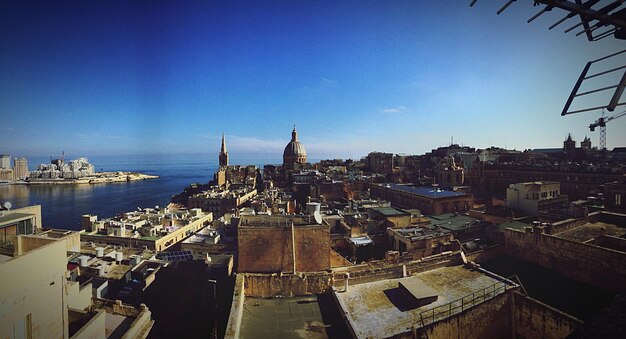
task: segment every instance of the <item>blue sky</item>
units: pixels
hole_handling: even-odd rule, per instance
[[[0,153],[19,155],[77,154],[87,155],[178,153],[217,153],[222,130],[226,133],[229,153],[280,155],[295,123],[311,158],[359,157],[373,150],[417,155],[453,141],[479,148],[493,145],[512,148],[560,147],[568,132],[578,141],[588,134],[597,145],[598,135],[586,127],[599,116],[597,112],[560,117],[562,107],[585,63],[626,47],[626,42],[611,38],[589,43],[585,37],[562,33],[573,21],[550,31],[546,28],[565,14],[557,9],[527,25],[526,20],[537,11],[530,1],[518,1],[497,17],[500,2],[480,1],[471,9],[468,1],[341,1],[316,2],[138,1],[117,2],[51,1],[45,3],[1,2],[0,12]],[[626,118],[607,124],[608,147],[626,146]]]

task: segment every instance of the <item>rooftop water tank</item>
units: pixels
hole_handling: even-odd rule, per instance
[[[104,248],[102,247],[97,247],[95,248],[96,252],[96,257],[100,258],[104,256]]]
[[[310,203],[306,203],[306,213],[309,215],[313,215],[315,211],[320,212],[321,203],[312,202],[308,202]]]

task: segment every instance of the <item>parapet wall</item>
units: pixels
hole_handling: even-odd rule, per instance
[[[589,222],[588,218],[578,218],[574,219],[566,219],[558,222],[550,223],[545,232],[552,235],[567,231],[585,224]]]
[[[427,326],[422,331],[430,338],[505,338],[509,337],[520,339],[549,338],[564,338],[571,334],[582,321],[527,296],[522,294],[518,290],[512,289],[467,310]],[[409,331],[401,337],[411,337]]]
[[[509,229],[505,229],[505,243],[506,253],[516,257],[553,270],[567,277],[605,289],[617,292],[626,291],[626,253],[557,237],[552,235],[540,233],[540,229],[529,229],[525,232]]]
[[[514,303],[515,304],[513,317],[514,329],[514,337],[519,339],[548,338],[564,338],[573,332],[576,327],[583,323],[582,321],[536,300],[520,293],[513,293]]]
[[[385,260],[375,261],[359,265],[333,269],[334,276],[333,285],[339,287],[343,286],[346,273],[349,273],[349,284],[352,285],[388,279],[400,278],[404,276],[404,265],[406,268],[406,274],[410,275],[442,267],[458,264],[462,262],[459,252],[449,252],[431,256],[417,260],[399,260],[392,262]]]
[[[152,328],[154,322],[151,318],[151,312],[145,304],[140,304],[141,310],[126,332],[122,337],[122,339],[129,339],[146,338]]]
[[[225,334],[225,338],[232,338],[234,339],[239,338],[241,324],[244,307],[245,294],[244,283],[245,278],[243,274],[238,274],[236,278],[231,308]]]
[[[406,269],[406,274],[409,275],[433,269],[462,263],[459,254],[450,252],[425,258],[421,260],[392,262],[386,261],[376,261],[356,266],[342,267],[329,271],[311,272],[294,274],[276,273],[271,274],[253,273],[238,274],[245,276],[245,295],[253,297],[270,297],[279,296],[288,297],[322,293],[328,291],[333,286],[337,286],[340,290],[344,286],[346,274],[349,274],[349,284],[352,285],[387,279],[400,278],[404,276],[404,265]]]
[[[428,338],[503,338],[510,337],[511,329],[510,305],[512,297],[513,290],[510,290],[467,310],[427,326],[421,331],[426,333]],[[410,332],[401,336],[411,338]]]
[[[273,297],[278,296],[289,297],[323,293],[329,289],[332,285],[332,273],[326,272],[312,272],[314,273],[298,274],[257,274],[251,273],[243,274],[245,277],[245,295],[252,297]]]
[[[495,245],[493,246],[487,247],[481,250],[467,254],[466,255],[467,261],[478,263],[484,262],[489,260],[500,256],[505,254],[505,247],[502,245]]]

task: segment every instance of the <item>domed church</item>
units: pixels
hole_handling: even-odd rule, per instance
[[[284,150],[283,157],[283,167],[287,169],[294,169],[295,164],[303,164],[307,162],[306,152],[303,144],[298,141],[297,132],[294,124],[294,128],[292,132],[292,137],[290,142],[286,146]]]

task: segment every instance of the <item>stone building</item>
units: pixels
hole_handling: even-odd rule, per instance
[[[319,225],[312,216],[280,215],[246,215],[241,217],[237,226],[238,252],[238,272],[249,273],[275,273],[286,272],[291,273],[321,271],[330,269],[330,226],[324,221]]]
[[[436,166],[435,170],[436,176],[436,181],[441,187],[450,188],[464,184],[464,169],[456,165],[454,158],[451,156],[447,156],[439,162]]]
[[[626,182],[616,181],[618,182],[608,183],[606,184],[604,190],[605,204],[605,208],[610,211],[618,212],[622,213],[626,213]]]
[[[20,235],[34,234],[42,230],[41,204],[10,210],[0,210],[0,253],[11,254],[13,251],[16,238]]]
[[[367,155],[366,160],[367,168],[370,172],[379,174],[383,174],[387,175],[392,173],[394,165],[394,157],[392,153],[372,152]]]
[[[392,205],[406,209],[419,209],[423,214],[430,215],[435,215],[453,212],[466,212],[473,206],[474,200],[473,196],[467,193],[442,190],[437,188],[421,187],[416,187],[391,183],[387,184],[371,184],[370,191],[372,197],[390,201]]]
[[[561,194],[560,183],[553,181],[538,181],[536,182],[529,182],[513,184],[507,189],[506,202],[506,206],[512,209],[523,213],[527,215],[537,215],[539,211],[553,207],[558,207],[567,203],[568,199],[567,195]]]
[[[412,254],[414,259],[417,259],[450,250],[459,250],[458,242],[454,242],[454,238],[450,231],[437,227],[420,227],[414,225],[410,227],[398,228],[387,228],[387,234],[389,242],[394,250],[398,251],[402,254],[408,252]]]
[[[229,190],[215,188],[190,196],[187,204],[189,208],[199,208],[206,212],[212,212],[215,218],[218,218],[229,212],[231,212],[242,206],[257,195],[257,190],[251,187],[244,187],[242,188]]]
[[[300,164],[304,164],[307,162],[307,158],[306,151],[303,144],[299,142],[295,125],[292,133],[292,137],[290,142],[286,146],[283,153],[283,165],[285,169],[292,170],[296,168]]]

